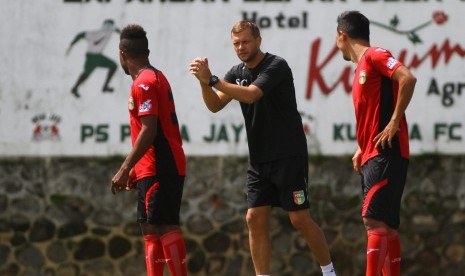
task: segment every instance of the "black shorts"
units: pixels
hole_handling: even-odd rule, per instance
[[[295,211],[309,208],[307,179],[308,179],[308,157],[293,157],[286,159],[282,159],[270,162],[254,164],[249,162],[247,173],[247,198],[248,208],[264,206],[282,207],[285,211]]]
[[[362,217],[366,217],[381,221],[385,223],[389,226],[395,229],[399,228],[400,221],[399,216],[401,200],[405,184],[409,160],[396,155],[378,155],[367,161],[361,168],[362,177],[361,182],[364,200],[362,210]]]
[[[158,225],[179,225],[180,218],[179,217],[184,181],[184,176],[169,174],[161,174],[161,175],[144,178],[137,182],[138,197],[137,214],[137,222],[142,223],[146,223]]]

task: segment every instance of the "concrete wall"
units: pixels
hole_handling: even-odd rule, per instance
[[[409,125],[411,153],[465,154],[465,36],[456,27],[465,25],[465,0],[202,0],[2,0],[0,18],[10,24],[0,24],[0,62],[8,65],[0,68],[0,157],[97,156],[126,155],[130,147],[127,104],[132,80],[119,67],[119,38],[116,31],[106,40],[108,34],[102,23],[108,19],[114,20],[114,27],[121,29],[128,24],[136,23],[144,26],[149,42],[151,63],[165,74],[171,85],[183,139],[183,148],[188,155],[241,156],[248,154],[246,132],[239,104],[234,101],[216,115],[208,112],[202,99],[198,82],[188,71],[189,63],[196,57],[208,57],[210,69],[221,78],[234,65],[240,62],[233,49],[229,32],[234,22],[244,19],[256,20],[261,29],[262,42],[261,49],[284,58],[292,69],[297,107],[302,117],[310,153],[325,155],[350,155],[356,146],[355,135],[355,120],[351,90],[355,64],[344,61],[335,44],[337,17],[344,10],[360,10],[370,19],[371,43],[387,49],[417,76],[414,96],[406,112]],[[101,92],[108,72],[107,68],[96,68],[78,89],[80,99],[69,93],[83,71],[87,52],[95,47],[100,48],[101,54],[118,64],[117,69],[109,84],[115,90],[111,93]],[[71,42],[83,32],[90,35],[79,41],[67,52]]]
[[[109,189],[110,179],[123,159],[119,158],[22,158],[0,160],[0,275],[145,275],[143,240],[135,220],[135,192],[127,192],[113,196]],[[403,246],[403,275],[465,275],[465,177],[465,156],[420,156],[412,159],[401,212],[401,238]],[[182,207],[182,230],[186,239],[190,275],[253,275],[244,216],[246,210],[244,188],[246,158],[230,157],[192,157],[187,161],[189,166]],[[360,217],[361,197],[359,177],[351,171],[350,157],[311,158],[310,170],[311,212],[322,227],[328,240],[335,265],[340,275],[364,275],[364,269],[366,240]],[[273,245],[272,262],[272,275],[320,275],[318,266],[301,237],[293,230],[285,213],[275,208],[271,222],[271,232]]]

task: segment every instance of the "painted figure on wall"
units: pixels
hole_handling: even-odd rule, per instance
[[[109,86],[109,84],[117,68],[116,62],[105,56],[102,53],[111,37],[111,35],[115,32],[119,34],[120,30],[114,25],[114,21],[111,19],[106,19],[103,23],[101,28],[97,30],[85,31],[78,33],[71,42],[65,54],[68,55],[75,44],[82,39],[86,40],[88,44],[86,52],[86,57],[83,71],[78,78],[74,86],[72,87],[71,92],[76,98],[80,97],[78,89],[80,85],[84,83],[94,70],[98,67],[108,68],[108,72],[101,92],[113,92],[113,88]]]

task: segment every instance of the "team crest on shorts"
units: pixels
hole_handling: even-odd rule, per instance
[[[359,75],[359,82],[360,84],[364,84],[366,81],[367,76],[366,75],[366,71],[361,71]]]
[[[301,191],[295,191],[293,192],[294,202],[298,205],[302,205],[305,201],[305,194],[303,190],[299,190]]]

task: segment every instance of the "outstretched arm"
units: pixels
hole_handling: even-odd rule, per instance
[[[74,45],[75,44],[80,40],[84,38],[85,38],[85,32],[80,32],[82,33],[78,33],[72,41],[68,47],[66,51],[66,55],[68,55],[69,54],[71,50]]]
[[[391,143],[392,139],[396,133],[399,129],[399,125],[400,121],[403,116],[408,105],[413,95],[416,82],[416,77],[404,66],[400,66],[394,73],[392,78],[399,83],[397,102],[392,116],[390,121],[382,132],[380,132],[374,139],[375,147],[381,146],[384,150],[387,141],[388,147],[392,147]]]

